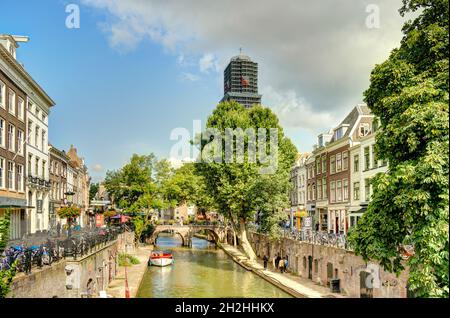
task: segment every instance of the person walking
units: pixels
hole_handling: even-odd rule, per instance
[[[61,224],[62,223],[58,222],[56,227],[57,233],[57,237],[60,237],[61,231]]]
[[[280,259],[279,264],[280,273],[284,273],[285,265],[284,266],[285,262],[285,261],[284,259]]]
[[[288,261],[288,257],[286,254],[284,261],[284,272],[287,272],[287,268],[289,263]]]
[[[279,268],[279,263],[281,259],[280,255],[278,254],[275,260],[275,269]]]
[[[265,254],[263,258],[264,269],[266,270],[268,265],[268,260],[269,260],[267,256]]]

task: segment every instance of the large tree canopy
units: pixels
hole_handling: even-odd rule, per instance
[[[380,118],[381,128],[377,135],[375,149],[379,158],[389,161],[389,172],[374,177],[372,200],[355,230],[350,235],[350,241],[356,252],[365,258],[378,259],[387,270],[398,272],[403,271],[402,252],[405,245],[413,246],[414,254],[406,261],[410,271],[409,288],[419,297],[448,297],[449,287],[448,275],[449,265],[449,179],[449,125],[448,121],[449,85],[449,53],[448,0],[403,0],[403,6],[400,10],[401,15],[415,10],[420,13],[417,18],[406,23],[403,28],[404,36],[398,49],[393,50],[388,60],[376,66],[372,73],[370,87],[365,93],[365,99],[374,114]]]
[[[277,118],[270,109],[259,106],[254,106],[248,109],[234,101],[219,104],[207,121],[206,127],[210,132],[213,128],[223,137],[222,139],[212,136],[202,140],[201,145],[202,155],[209,151],[216,152],[214,158],[222,160],[203,161],[196,165],[198,172],[204,177],[206,184],[206,189],[213,199],[219,212],[223,214],[232,224],[245,252],[250,259],[254,259],[255,255],[247,239],[246,232],[246,223],[255,219],[255,213],[260,212],[268,221],[270,216],[288,206],[289,178],[289,172],[294,162],[297,150],[290,140],[284,136],[283,130],[280,126]],[[227,148],[225,138],[227,129],[235,130],[242,129],[243,134],[238,133],[229,140],[233,141],[243,138],[244,144],[242,162],[236,159],[232,162],[226,162],[227,153],[234,156],[239,153],[236,148]],[[263,139],[258,136],[256,144],[251,134],[245,133],[246,129],[253,129],[257,132],[257,128],[276,129],[277,145],[270,144],[271,138],[269,131]],[[275,154],[270,165],[262,160],[264,155]],[[258,156],[256,162],[249,160],[253,157],[249,151],[253,146]],[[260,141],[265,141],[268,148],[263,147]],[[268,166],[274,167],[273,171],[267,170]]]

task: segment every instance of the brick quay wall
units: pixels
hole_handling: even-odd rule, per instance
[[[365,262],[362,257],[355,255],[354,252],[335,247],[308,243],[286,238],[278,242],[269,240],[266,235],[253,232],[249,232],[249,239],[258,257],[262,258],[266,254],[272,263],[277,254],[284,256],[288,256],[289,263],[288,270],[301,277],[308,278],[317,284],[325,286],[329,285],[332,279],[339,279],[340,287],[342,293],[350,297],[358,298],[362,297],[385,298],[407,298],[407,271],[403,271],[398,278],[395,273],[389,273],[383,270],[381,266],[376,262]]]

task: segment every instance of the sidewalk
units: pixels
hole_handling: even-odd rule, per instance
[[[222,244],[222,247],[227,254],[231,256],[234,260],[248,270],[250,270],[264,279],[270,282],[295,297],[302,298],[345,298],[344,295],[332,293],[329,288],[322,286],[316,284],[310,280],[293,275],[294,274],[286,273],[282,274],[269,269],[265,270],[264,271],[263,262],[259,260],[252,262],[241,252],[232,246],[227,244]]]
[[[147,264],[150,252],[153,248],[150,246],[144,246],[138,248],[133,252],[129,254],[139,259],[140,263],[136,265],[134,265],[127,267],[127,271],[128,283],[131,298],[135,298],[139,287],[148,265]],[[107,289],[107,294],[114,298],[125,298],[125,267],[119,267],[115,278],[109,285]]]

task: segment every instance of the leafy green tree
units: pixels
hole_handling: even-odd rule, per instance
[[[400,272],[409,266],[409,288],[417,297],[449,297],[449,291],[449,148],[449,30],[448,21],[449,17],[448,0],[404,0],[400,13],[403,17],[408,12],[418,12],[418,17],[403,26],[404,35],[399,48],[393,50],[388,60],[378,66],[372,71],[370,88],[365,92],[365,99],[374,114],[380,118],[381,128],[377,134],[375,149],[378,157],[389,162],[388,173],[378,175],[372,180],[373,196],[366,212],[349,238],[356,252],[365,258],[378,260],[386,270]],[[402,258],[408,245],[414,250],[405,263]]]
[[[89,194],[89,199],[90,201],[94,200],[95,197],[98,192],[99,188],[99,183],[93,183],[90,185]]]
[[[206,126],[211,132],[213,128],[222,136],[227,136],[227,129],[234,130],[237,134],[233,137],[228,130],[228,142],[239,138],[244,141],[243,154],[243,160],[237,160],[239,156],[232,162],[226,160],[230,154],[234,156],[242,153],[235,148],[231,149],[226,146],[225,138],[221,140],[212,135],[209,139],[204,133],[200,146],[202,155],[215,152],[216,157],[223,161],[204,160],[196,165],[198,173],[203,176],[206,183],[206,190],[212,198],[219,212],[223,214],[231,223],[238,237],[245,254],[251,259],[257,258],[247,238],[246,223],[254,221],[256,212],[263,213],[267,230],[276,225],[270,216],[277,213],[289,204],[288,192],[290,187],[289,178],[289,172],[294,161],[297,150],[290,140],[286,138],[277,118],[270,109],[259,106],[247,108],[235,102],[226,102],[218,105],[208,120]],[[271,144],[271,137],[269,133],[255,141],[255,137],[251,132],[252,128],[257,135],[257,128],[276,129],[277,145]],[[263,157],[271,154],[275,155],[272,162],[264,162]],[[249,160],[254,158],[249,149],[255,149],[258,154],[258,160]],[[262,146],[261,141],[266,141],[267,148]],[[242,129],[242,133],[238,133],[239,129]]]
[[[14,262],[9,270],[4,270],[0,271],[0,298],[5,298],[10,291],[10,287],[14,278],[16,274],[17,262]],[[4,215],[0,217],[0,254],[3,252],[8,242],[9,238],[10,214],[8,210]]]

